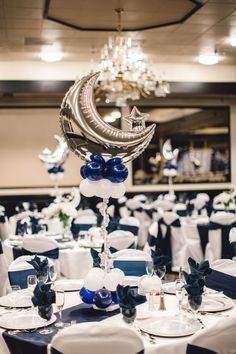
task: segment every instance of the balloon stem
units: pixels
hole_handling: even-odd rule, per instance
[[[100,210],[101,213],[103,217],[103,221],[101,227],[101,235],[104,241],[104,249],[102,253],[101,254],[101,263],[103,270],[104,268],[105,273],[108,273],[109,271],[109,262],[110,252],[109,247],[108,236],[107,227],[109,223],[109,216],[107,212],[108,205],[109,201],[109,198],[103,198],[102,204]]]

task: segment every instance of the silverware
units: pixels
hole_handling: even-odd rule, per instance
[[[155,344],[156,342],[156,336],[150,334],[146,332],[145,332],[142,330],[136,325],[134,325],[135,328],[141,336],[145,337],[145,339],[147,339],[151,344]]]

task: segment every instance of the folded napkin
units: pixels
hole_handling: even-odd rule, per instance
[[[133,288],[135,287],[131,288],[130,286],[124,286],[118,285],[117,288],[117,294],[118,302],[121,308],[124,308],[129,309],[134,308],[138,305],[143,303],[146,302],[146,297],[137,293],[137,287]]]
[[[189,256],[188,261],[190,269],[190,273],[198,278],[201,278],[211,273],[212,270],[211,269],[207,260],[206,261],[202,261],[199,263],[198,263],[193,259],[190,257]]]
[[[151,250],[151,255],[153,262],[154,266],[160,266],[169,265],[171,262],[171,258],[168,256],[163,255],[163,254],[160,248],[155,251]]]
[[[50,305],[53,303],[55,303],[55,291],[51,289],[50,290],[52,283],[44,283],[43,281],[39,281],[36,286],[33,293],[34,294],[31,300],[34,306],[39,306]]]
[[[186,290],[189,295],[197,296],[202,294],[204,290],[204,287],[205,283],[203,279],[198,277],[197,275],[189,274],[184,271],[183,273],[185,278],[186,284],[183,286]]]
[[[46,276],[48,274],[49,268],[48,260],[49,259],[45,258],[41,261],[41,258],[36,255],[34,258],[26,262],[32,265],[36,271],[36,273],[37,277],[44,276]]]

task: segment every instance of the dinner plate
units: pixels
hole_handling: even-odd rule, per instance
[[[55,285],[62,285],[64,289],[65,293],[66,292],[78,291],[83,287],[84,281],[83,279],[60,279],[62,280],[57,280],[55,283]]]
[[[33,306],[31,299],[32,295],[29,292],[24,290],[25,291],[20,291],[16,293],[11,293],[5,296],[0,297],[0,306],[7,307],[21,308],[25,308]]]
[[[8,314],[1,317],[0,318],[0,327],[7,329],[14,330],[29,330],[39,328],[50,325],[56,321],[56,316],[53,314],[51,319],[48,321],[46,321],[39,316],[34,313],[31,313],[27,312],[29,313],[24,313],[14,314],[14,319],[12,315],[13,314]]]
[[[164,283],[162,287],[163,287],[164,292],[168,294],[172,294],[175,295],[176,293],[175,286],[175,282],[167,282],[169,283]]]
[[[182,337],[191,335],[195,333],[202,328],[201,323],[197,320],[190,319],[186,318],[180,319],[179,317],[161,316],[153,317],[149,319],[145,320],[138,324],[139,328],[143,331],[152,335],[164,337]]]
[[[219,312],[231,309],[234,305],[233,301],[229,298],[225,296],[222,294],[204,294],[202,298],[202,303],[199,309],[199,312]],[[190,306],[188,304],[187,302],[182,306],[186,308]]]

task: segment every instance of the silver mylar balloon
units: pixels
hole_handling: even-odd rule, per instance
[[[106,159],[114,157],[121,157],[124,163],[134,159],[143,152],[150,142],[155,130],[155,123],[145,128],[143,120],[146,115],[141,114],[137,109],[133,110],[126,120],[130,119],[131,125],[130,131],[123,131],[113,127],[105,122],[99,114],[94,103],[93,96],[94,86],[100,73],[96,73],[83,77],[80,81],[75,83],[68,91],[63,100],[60,113],[60,123],[63,134],[68,144],[72,151],[84,160],[89,160],[91,154],[100,154]],[[141,128],[137,130],[137,124]]]
[[[38,156],[41,161],[49,168],[62,166],[66,159],[67,159],[69,152],[69,148],[65,139],[55,134],[54,137],[58,142],[58,144],[54,152],[51,152],[51,150],[47,148],[42,151]]]
[[[175,162],[177,159],[179,151],[177,148],[173,151],[170,139],[167,139],[163,145],[162,150],[162,154],[164,159],[168,162]]]

